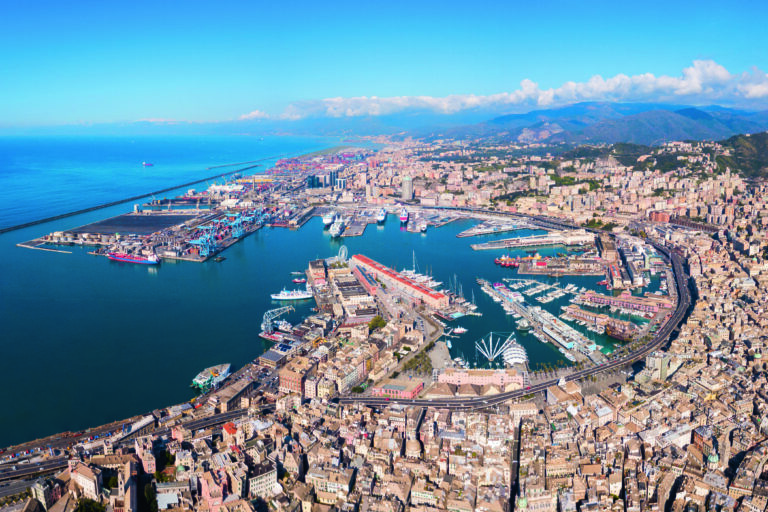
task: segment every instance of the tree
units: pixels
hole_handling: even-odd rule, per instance
[[[99,503],[93,500],[89,499],[81,499],[76,507],[75,512],[105,512],[105,507]]]
[[[144,497],[145,497],[149,512],[157,512],[158,508],[156,496],[156,492],[153,485],[151,483],[147,483],[144,488]],[[93,512],[91,511],[83,511],[86,512]]]
[[[370,321],[368,325],[369,327],[369,331],[372,332],[376,330],[377,329],[385,327],[387,323],[384,319],[384,318],[379,315],[377,315]]]

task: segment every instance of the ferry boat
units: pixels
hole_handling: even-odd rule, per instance
[[[462,334],[467,332],[468,331],[466,328],[459,326],[460,327],[456,327],[452,332],[456,334]]]
[[[330,231],[331,236],[335,238],[340,236],[344,230],[344,223],[341,217],[337,217],[331,226],[329,231]]]
[[[337,217],[337,216],[336,212],[330,211],[325,214],[322,218],[323,223],[324,227],[328,227],[333,224]]]
[[[386,221],[387,213],[386,209],[382,208],[378,211],[378,213],[376,219],[378,223],[383,223]]]
[[[290,290],[283,289],[280,293],[271,294],[270,297],[274,300],[286,301],[289,300],[300,300],[309,299],[313,297],[313,295],[308,285],[306,290]]]
[[[199,373],[192,381],[192,386],[202,391],[207,391],[215,387],[229,376],[231,365],[227,363],[207,368]]]
[[[120,252],[111,252],[107,254],[109,260],[131,263],[150,265],[156,265],[160,263],[159,258],[154,254],[145,257],[145,256]]]
[[[404,208],[402,208],[399,218],[400,218],[401,223],[405,224],[408,222],[409,218],[409,212]]]
[[[306,278],[295,278],[291,281],[294,283],[299,284],[304,284],[307,282]]]

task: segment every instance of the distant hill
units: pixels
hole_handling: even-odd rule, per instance
[[[484,122],[452,129],[446,134],[462,136],[493,136],[525,142],[609,143],[624,142],[647,145],[654,145],[673,140],[719,140],[741,133],[750,133],[768,130],[768,111],[750,112],[715,106],[697,108],[688,106],[656,104],[629,104],[586,102],[553,109],[532,111],[524,114],[513,114],[496,117]]]
[[[751,177],[768,177],[768,132],[762,132],[749,135],[738,135],[720,142],[731,151],[731,156],[725,156],[719,155],[717,158],[718,165],[722,168],[726,166],[732,169],[738,169],[745,175]]]

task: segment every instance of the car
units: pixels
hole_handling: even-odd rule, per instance
[[[531,388],[531,386],[527,386],[526,389],[526,390],[530,390]]]

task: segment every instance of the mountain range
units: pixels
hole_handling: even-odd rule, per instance
[[[524,142],[564,142],[576,144],[591,143],[613,143],[620,142],[653,145],[672,140],[720,140],[737,134],[762,132],[768,129],[768,111],[751,112],[715,106],[695,107],[678,105],[599,103],[588,102],[575,104],[560,108],[534,111],[523,114],[504,115],[477,124],[459,127],[449,130],[446,134],[469,137],[480,136],[502,138]]]
[[[441,113],[426,109],[414,109],[381,115],[343,116],[339,117],[315,116],[292,120],[274,118],[234,120],[217,122],[147,121],[43,127],[1,129],[0,134],[27,135],[53,134],[80,135],[228,135],[232,134],[320,136],[393,135],[422,137],[427,139],[484,137],[506,141],[584,144],[625,142],[647,145],[653,145],[672,140],[720,140],[739,134],[768,131],[768,110],[746,111],[713,105],[701,107],[653,103],[582,102],[555,108],[533,110],[525,113],[503,113],[498,106],[463,110],[452,113]]]

